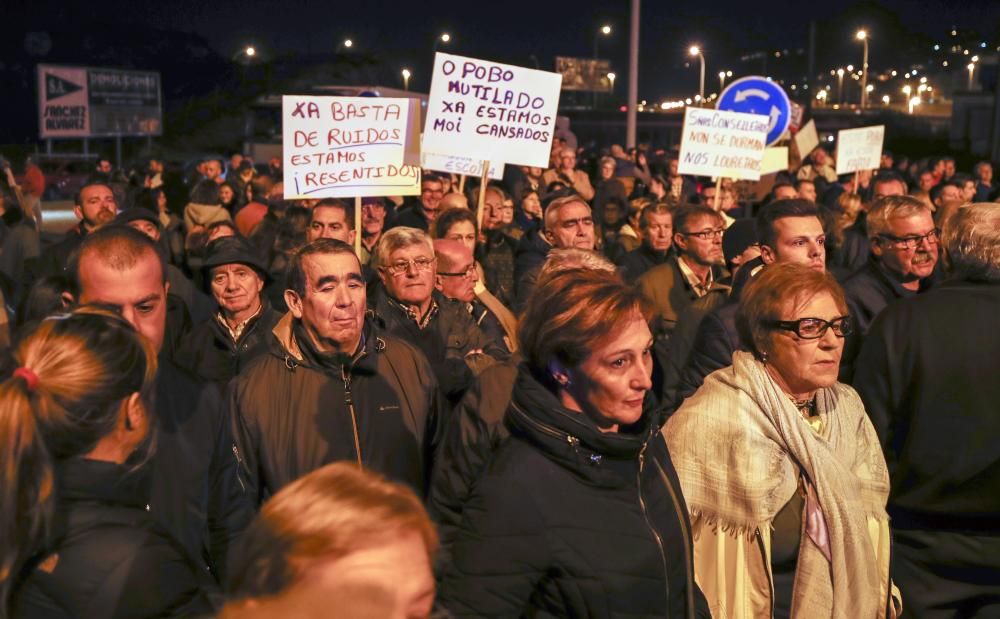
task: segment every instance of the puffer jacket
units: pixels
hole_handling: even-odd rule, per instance
[[[275,325],[270,349],[230,383],[228,399],[249,494],[258,505],[293,480],[334,461],[355,461],[394,480],[409,484],[420,496],[424,496],[435,449],[442,431],[443,415],[436,381],[426,358],[410,344],[382,332],[366,320],[360,350],[351,357],[317,355],[303,339],[302,330],[289,312]]]
[[[57,464],[56,507],[51,542],[28,566],[14,595],[12,617],[18,619],[70,619],[78,617],[101,617],[111,619],[150,617],[184,617],[211,614],[219,597],[217,589],[210,576],[173,536],[160,526],[146,509],[149,493],[148,467],[135,471],[131,466],[79,458]]]
[[[669,455],[655,425],[650,423],[657,413],[648,409],[636,427],[605,434],[585,415],[568,410],[521,365],[505,421],[511,433],[477,483],[465,511],[440,587],[439,603],[456,617],[669,617],[674,618],[709,617],[707,607],[693,580],[692,547],[687,511]]]

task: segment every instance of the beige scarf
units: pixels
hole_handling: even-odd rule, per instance
[[[693,520],[703,519],[731,534],[752,536],[758,529],[767,526],[795,492],[800,474],[805,477],[821,513],[810,514],[800,548],[795,578],[792,618],[870,619],[884,616],[886,601],[880,597],[880,576],[866,521],[870,517],[883,522],[888,519],[885,509],[889,488],[888,474],[878,440],[856,391],[841,383],[817,392],[817,411],[822,421],[822,433],[816,433],[766,371],[765,365],[746,352],[735,352],[732,366],[710,374],[701,389],[684,403],[664,427],[664,435]]]

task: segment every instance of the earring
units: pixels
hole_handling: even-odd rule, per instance
[[[553,380],[562,387],[565,388],[571,385],[571,382],[568,377],[564,375],[560,375],[552,374]]]
[[[765,351],[760,353],[760,358],[763,363],[767,363],[768,359],[768,355]]]

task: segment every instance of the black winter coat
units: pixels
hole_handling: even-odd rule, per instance
[[[512,437],[500,447],[473,491],[440,586],[439,603],[457,617],[709,617],[707,607],[693,579],[691,538],[686,506],[665,444],[647,413],[634,432],[602,433],[586,415],[569,411],[521,365],[506,421]]]
[[[515,251],[514,263],[515,292],[513,309],[516,314],[521,312],[525,307],[532,290],[540,268],[545,261],[552,246],[543,236],[543,231],[539,229],[527,233],[521,238]]]
[[[243,481],[239,477],[238,456],[231,431],[231,426],[217,386],[197,380],[161,355],[157,371],[154,407],[158,430],[156,449],[152,458],[153,474],[151,512],[187,549],[190,555],[210,565],[219,581],[224,582],[226,561],[230,546],[248,525],[255,513]]]
[[[629,282],[634,282],[645,273],[654,267],[666,262],[674,253],[668,249],[667,251],[657,251],[651,248],[646,243],[642,243],[639,248],[626,253],[619,258],[616,263],[623,278]]]
[[[230,383],[229,403],[249,492],[257,506],[291,481],[334,461],[360,461],[365,466],[392,479],[409,484],[420,496],[424,495],[435,448],[442,432],[443,415],[436,381],[427,360],[415,347],[366,323],[361,349],[352,358],[322,359],[303,344],[290,313],[285,315],[273,330],[270,350]]]
[[[157,617],[185,617],[212,613],[215,609],[209,595],[217,592],[211,578],[174,538],[156,522],[145,509],[149,494],[148,475],[124,465],[86,459],[73,459],[57,466],[57,503],[51,544],[31,563],[14,595],[13,618],[18,619],[71,619],[87,617],[114,619]]]
[[[240,373],[258,356],[266,353],[270,346],[271,332],[282,315],[272,308],[266,299],[262,297],[263,306],[260,312],[244,329],[238,341],[234,342],[226,329],[219,321],[218,316],[213,316],[196,327],[184,337],[174,358],[178,365],[187,369],[200,378],[216,383],[224,387],[232,378]]]

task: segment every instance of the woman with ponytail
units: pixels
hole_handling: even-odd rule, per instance
[[[142,617],[181,616],[213,612],[205,590],[205,577],[172,536],[157,526],[148,512],[148,455],[153,442],[152,396],[157,357],[149,343],[118,315],[104,310],[84,307],[72,313],[47,319],[20,342],[13,355],[17,368],[0,386],[0,542],[0,617]]]

